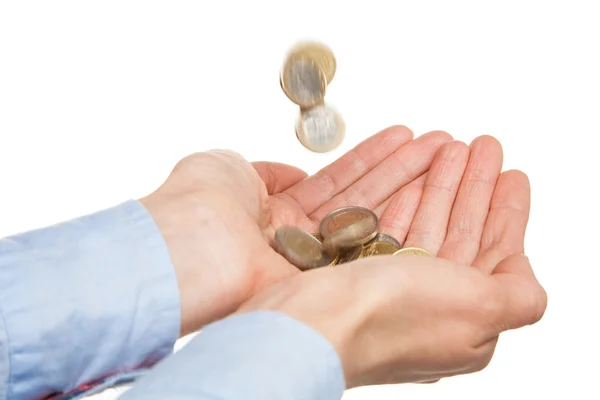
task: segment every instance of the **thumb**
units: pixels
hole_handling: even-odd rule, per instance
[[[493,269],[492,274],[511,274],[521,276],[530,279],[536,280],[536,278],[528,257],[524,254],[517,254],[519,253],[506,257]]]
[[[298,168],[286,164],[271,162],[264,162],[253,162],[252,165],[265,184],[269,195],[281,192],[285,190],[304,179],[308,176],[305,172]]]
[[[518,328],[538,322],[544,315],[547,305],[547,293],[537,280],[534,274],[528,258],[523,254],[516,254],[508,257],[501,261],[493,271],[492,276],[498,285],[504,301],[504,305],[500,323],[501,331]]]

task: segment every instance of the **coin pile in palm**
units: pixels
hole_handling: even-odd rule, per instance
[[[401,244],[393,237],[379,232],[379,221],[377,215],[367,208],[353,206],[341,208],[331,212],[320,222],[319,233],[311,234],[297,227],[289,226],[282,226],[276,231],[273,245],[274,249],[292,264],[302,271],[323,267],[343,264],[366,257],[381,255],[433,255],[427,251],[419,248],[402,248]]]
[[[300,114],[296,127],[296,135],[301,144],[311,151],[323,153],[333,150],[339,146],[345,137],[345,123],[339,114],[332,108],[324,103],[325,93],[336,72],[336,60],[331,50],[321,43],[307,42],[295,45],[286,57],[280,76],[280,85],[287,97],[294,103],[300,107]]]

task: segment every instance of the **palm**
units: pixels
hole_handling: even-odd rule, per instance
[[[505,257],[523,251],[523,240],[529,212],[529,183],[526,176],[517,170],[501,173],[502,161],[502,148],[496,140],[486,136],[478,138],[469,146],[451,139],[445,132],[431,132],[411,141],[412,133],[404,127],[391,127],[368,139],[327,167],[307,179],[302,171],[287,165],[261,162],[252,164],[265,183],[269,194],[270,224],[273,229],[286,224],[295,225],[311,232],[318,232],[318,222],[332,210],[344,206],[355,205],[370,208],[380,216],[380,231],[394,236],[404,247],[415,246],[427,249],[438,256],[464,264],[477,266],[489,272]]]

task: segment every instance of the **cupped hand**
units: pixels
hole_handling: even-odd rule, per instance
[[[501,332],[537,322],[546,311],[546,293],[535,277],[524,251],[524,238],[529,214],[530,188],[527,176],[518,170],[501,173],[503,149],[493,137],[481,136],[469,146],[457,141],[448,142],[439,149],[428,172],[405,185],[375,208],[381,216],[381,229],[408,246],[424,247],[438,257],[400,256],[378,256],[335,267],[311,271],[272,286],[244,305],[239,312],[267,309],[283,312],[310,325],[329,339],[341,356],[348,387],[374,384],[430,381],[449,376],[477,371],[485,367],[490,360]],[[364,200],[359,205],[370,205]]]
[[[303,171],[285,164],[261,162],[251,164],[235,153],[227,151],[212,151],[194,154],[185,158],[178,163],[164,184],[155,192],[140,200],[154,218],[168,247],[175,269],[180,290],[182,315],[181,335],[191,333],[207,323],[223,317],[236,310],[242,303],[267,286],[300,272],[269,246],[276,228],[282,225],[297,225],[310,232],[317,232],[320,219],[335,208],[350,205],[360,205],[381,211],[395,207],[406,197],[407,187],[419,187],[419,181],[411,183],[428,170],[438,149],[452,138],[444,132],[431,132],[413,140],[412,133],[405,127],[397,126],[386,129],[363,142],[329,166],[309,178]],[[387,218],[395,226],[395,218]]]

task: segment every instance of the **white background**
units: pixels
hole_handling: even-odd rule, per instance
[[[480,134],[493,134],[503,143],[506,167],[527,171],[532,183],[533,199],[526,249],[549,296],[548,312],[538,325],[503,335],[489,368],[477,374],[444,380],[434,385],[406,385],[359,389],[348,392],[344,399],[540,399],[557,395],[563,398],[598,399],[600,303],[598,245],[600,223],[597,192],[600,155],[597,146],[600,129],[600,15],[592,1],[414,2],[370,0],[366,2],[334,1],[79,1],[3,1],[0,5],[0,237],[102,209],[127,199],[143,196],[161,184],[177,160],[189,153],[214,148],[232,148],[251,160],[282,161],[315,172],[373,133],[391,124],[405,124],[418,135],[434,129],[445,130],[467,143]],[[283,95],[278,82],[278,71],[288,48],[302,38],[322,41],[334,49],[339,68],[325,99],[341,112],[347,124],[347,138],[340,149],[325,155],[312,154],[298,143],[293,131],[298,109]]]

